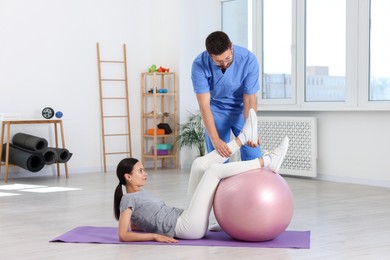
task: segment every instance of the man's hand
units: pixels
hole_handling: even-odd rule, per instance
[[[247,142],[246,145],[253,148],[258,147],[256,146],[260,145],[260,137],[259,135],[257,143],[254,143],[250,141]]]
[[[232,154],[232,152],[224,141],[220,139],[217,139],[214,143],[213,141],[213,145],[215,149],[222,157],[229,158]]]

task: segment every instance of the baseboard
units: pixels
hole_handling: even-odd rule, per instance
[[[336,182],[343,183],[357,184],[362,185],[373,186],[390,188],[390,181],[379,180],[371,179],[354,178],[348,177],[343,177],[325,174],[318,174],[316,178],[315,179],[319,180]]]
[[[9,170],[8,176],[9,180],[21,178],[35,177],[52,176],[57,176],[57,169],[55,165],[51,166],[45,166],[45,168],[38,172],[30,172],[21,168],[17,167],[10,167]],[[70,175],[75,174],[79,174],[95,172],[103,172],[102,168],[100,167],[87,167],[83,168],[68,168],[68,174]],[[60,176],[65,176],[65,169],[63,165],[60,165]],[[0,180],[4,180],[4,167],[1,167]],[[115,167],[109,167],[107,168],[107,172],[111,171],[115,171]]]

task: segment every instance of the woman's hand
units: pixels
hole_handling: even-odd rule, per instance
[[[156,242],[169,243],[176,243],[179,241],[175,239],[164,235],[156,234],[155,235],[154,239]]]

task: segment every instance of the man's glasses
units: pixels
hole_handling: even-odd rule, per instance
[[[222,60],[215,60],[212,56],[212,59],[215,65],[219,66],[226,65],[232,62],[233,60],[233,46],[230,50],[231,55]]]

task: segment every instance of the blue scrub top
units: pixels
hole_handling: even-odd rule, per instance
[[[259,82],[259,67],[256,56],[248,50],[240,46],[234,45],[233,60],[232,64],[226,69],[224,74],[219,67],[213,63],[210,55],[205,51],[198,55],[194,61],[192,67],[192,81],[195,94],[200,94],[210,92],[211,99],[210,104],[213,115],[215,119],[230,119],[243,116],[243,95],[248,93],[248,95],[257,93],[260,89]]]

